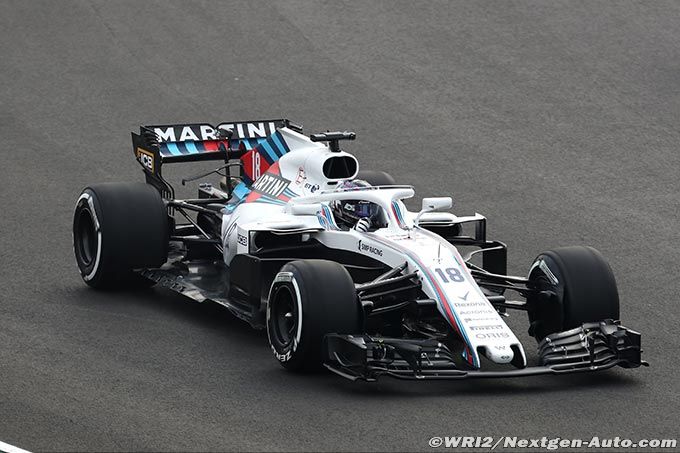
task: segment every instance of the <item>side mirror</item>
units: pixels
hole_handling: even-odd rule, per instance
[[[439,211],[449,209],[453,206],[453,202],[451,197],[430,197],[428,198],[423,198],[421,210],[418,214],[414,220],[414,224],[418,225],[421,216],[426,213],[435,211]]]
[[[422,203],[421,212],[426,212],[439,211],[444,210],[451,209],[453,202],[451,197],[432,197],[428,198],[423,198]]]
[[[315,215],[323,209],[321,203],[301,203],[299,204],[294,204],[290,206],[290,210],[292,215]]]

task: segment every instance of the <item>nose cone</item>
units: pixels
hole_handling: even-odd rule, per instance
[[[480,347],[482,354],[494,363],[503,364],[511,363],[514,357],[514,353],[512,349],[505,345],[502,349],[494,347]]]

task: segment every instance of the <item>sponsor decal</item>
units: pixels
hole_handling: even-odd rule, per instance
[[[485,314],[489,314],[496,313],[496,311],[495,310],[487,309],[484,309],[480,310],[475,310],[461,311],[457,313],[462,316],[467,315]]]
[[[361,252],[366,252],[379,256],[383,257],[383,250],[379,248],[369,244],[364,243],[361,239],[358,242],[358,250]]]
[[[244,139],[266,138],[275,132],[277,127],[281,127],[285,124],[280,121],[261,121],[258,122],[222,123],[217,126],[213,126],[206,124],[200,124],[169,126],[153,126],[154,131],[158,137],[159,141],[164,142],[198,141],[217,140],[217,130],[220,129],[233,131],[232,139]]]
[[[509,333],[505,332],[491,332],[487,333],[476,333],[475,336],[478,339],[502,339],[509,338]]]
[[[472,302],[454,302],[453,305],[459,307],[464,307],[481,306],[486,307],[488,303],[489,302],[474,301]]]
[[[281,282],[291,282],[294,280],[293,275],[291,272],[280,272],[275,276],[274,283]]]
[[[238,244],[239,244],[246,247],[248,246],[248,238],[247,236],[240,233],[238,233],[237,236],[237,240]]]
[[[304,188],[308,190],[312,193],[314,193],[319,189],[319,185],[317,184],[304,183]]]
[[[283,193],[283,192],[289,185],[290,181],[277,175],[270,173],[266,173],[260,177],[252,186],[254,190],[262,194],[276,198]]]
[[[296,177],[294,181],[296,185],[302,185],[304,181],[305,179],[306,181],[306,175],[303,167],[299,167]]]
[[[497,318],[495,317],[487,317],[485,318],[464,318],[464,321],[467,322],[473,322],[492,321],[497,321]]]
[[[493,330],[502,330],[504,326],[500,325],[490,325],[488,326],[470,326],[469,329],[472,330],[476,331],[480,330],[484,331]]]
[[[404,233],[400,232],[396,233],[391,233],[391,232],[384,235],[387,238],[391,240],[396,241],[408,239],[412,239],[411,238],[408,233]]]
[[[137,159],[141,163],[143,167],[152,173],[154,172],[154,154],[139,147],[136,150]]]

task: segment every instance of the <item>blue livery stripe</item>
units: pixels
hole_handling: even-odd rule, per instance
[[[269,204],[274,204],[281,205],[286,204],[284,201],[267,197],[263,196],[253,201],[254,202],[261,202]]]
[[[198,149],[196,147],[195,143],[192,141],[186,141],[185,144],[187,150],[190,154],[194,154],[199,153]]]
[[[317,218],[320,224],[323,228],[327,230],[328,228],[327,220],[321,214],[317,214]]]
[[[285,140],[281,140],[281,135],[279,131],[276,131],[271,137],[272,140],[274,144],[278,150],[279,154],[283,155],[289,151],[289,149],[285,143]]]
[[[290,197],[294,197],[298,196],[298,194],[290,189],[291,188],[286,188],[285,190],[284,188],[283,194]]]
[[[275,153],[270,144],[266,141],[259,146],[257,147],[263,148],[272,160],[274,162],[278,160],[279,156]]]
[[[243,198],[249,194],[251,190],[249,189],[245,183],[241,182],[233,189],[232,194],[236,196],[236,197],[240,199]]]
[[[171,155],[173,155],[178,156],[182,154],[179,149],[176,143],[167,143],[166,146]]]
[[[336,230],[340,230],[336,223],[333,215],[331,210],[330,209],[326,204],[322,207],[325,217],[327,218],[328,222],[332,229]]]

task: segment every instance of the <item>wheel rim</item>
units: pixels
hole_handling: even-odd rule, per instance
[[[291,344],[295,338],[298,325],[298,315],[297,304],[294,296],[290,289],[284,285],[277,290],[275,297],[275,302],[272,307],[273,329],[276,340],[279,344],[285,348]]]
[[[82,209],[79,214],[76,225],[76,249],[79,258],[83,265],[87,267],[91,265],[95,258],[97,250],[97,234],[93,217],[88,209]]]

